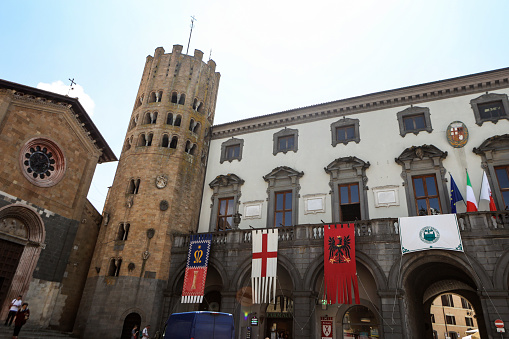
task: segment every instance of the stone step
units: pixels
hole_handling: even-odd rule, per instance
[[[79,337],[70,333],[44,329],[39,329],[27,327],[24,326],[21,330],[19,336],[20,339],[48,339],[52,338],[57,339],[64,339],[71,338],[75,339]],[[0,326],[0,339],[11,339],[13,334],[14,326],[7,327],[2,324]]]

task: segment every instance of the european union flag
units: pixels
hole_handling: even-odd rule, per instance
[[[451,181],[451,212],[453,213],[457,213],[456,208],[456,203],[462,200],[464,201],[464,200],[452,176],[453,175],[450,175]]]

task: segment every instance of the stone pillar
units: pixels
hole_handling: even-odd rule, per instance
[[[292,296],[294,304],[294,315],[293,338],[298,339],[308,339],[312,337],[311,329],[312,329],[311,323],[315,320],[315,316],[313,311],[315,306],[315,299],[312,291],[294,291]]]
[[[484,292],[478,293],[480,296],[482,306],[484,310],[484,314],[487,333],[490,339],[493,338],[509,338],[509,335],[507,327],[508,325],[506,320],[509,319],[509,306],[508,291],[501,291],[491,290],[488,292]],[[498,333],[493,322],[498,319],[504,320],[506,333]],[[481,327],[480,323],[477,327]]]
[[[390,339],[399,339],[406,338],[402,325],[405,321],[404,316],[401,311],[401,307],[403,307],[403,297],[401,293],[396,294],[396,290],[387,290],[383,291],[379,291],[378,294],[380,296],[381,308],[382,306],[381,312],[382,316],[385,321],[381,320],[380,327],[383,332],[383,338]]]
[[[234,317],[236,316],[234,312],[235,312],[236,300],[236,292],[234,291],[224,291],[226,292],[221,292],[221,312],[230,313],[234,315]]]

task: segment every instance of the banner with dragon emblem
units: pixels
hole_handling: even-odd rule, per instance
[[[196,235],[192,235],[189,247],[187,264],[185,273],[181,303],[201,303],[203,299],[209,257],[212,238],[212,234],[200,234]]]
[[[338,224],[336,225],[324,225],[324,247],[325,251],[324,256],[324,299],[329,304],[352,304],[352,287],[355,298],[355,303],[360,304],[357,277],[356,273],[354,224]]]

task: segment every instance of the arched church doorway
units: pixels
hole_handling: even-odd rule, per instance
[[[14,204],[0,208],[0,318],[5,317],[8,310],[10,301],[19,295],[25,296],[27,291],[42,248],[44,246],[45,232],[43,223],[38,213],[28,206],[21,204]]]
[[[470,330],[478,329],[477,318],[474,308],[468,300],[460,295],[452,293],[445,293],[436,297],[431,303],[430,312],[433,334],[434,339],[449,337],[452,339],[457,339],[462,338],[470,334],[466,332]]]
[[[124,320],[124,322],[122,332],[121,339],[131,339],[132,333],[132,331],[135,325],[137,326],[137,329],[140,334],[142,330],[141,328],[140,330],[141,322],[141,316],[137,313],[129,313]]]
[[[281,295],[277,295],[273,302],[268,304],[265,311],[266,325],[265,334],[271,339],[289,339],[293,338],[293,301],[291,298]]]
[[[377,318],[373,312],[368,307],[361,305],[357,305],[349,308],[345,314],[342,321],[343,334],[342,338],[345,339],[353,338],[360,339],[378,339],[380,336],[380,330]]]
[[[221,293],[218,291],[212,291],[205,294],[202,302],[199,307],[199,311],[208,311],[219,312],[221,309]]]
[[[408,269],[402,276],[403,281],[402,286],[405,292],[407,325],[412,331],[412,338],[419,339],[433,339],[435,335],[433,326],[432,305],[437,298],[445,294],[454,294],[465,299],[476,313],[476,320],[481,337],[488,337],[487,334],[481,301],[477,293],[482,287],[477,285],[474,279],[470,274],[469,267],[463,265],[459,259],[453,255],[448,254],[417,254],[409,259]],[[440,334],[437,330],[438,338],[445,338],[444,333]],[[475,275],[482,275],[478,268]],[[462,301],[453,301],[454,305]],[[438,316],[434,314],[436,322]],[[449,332],[456,332],[452,328]],[[448,321],[452,322],[451,317]]]

